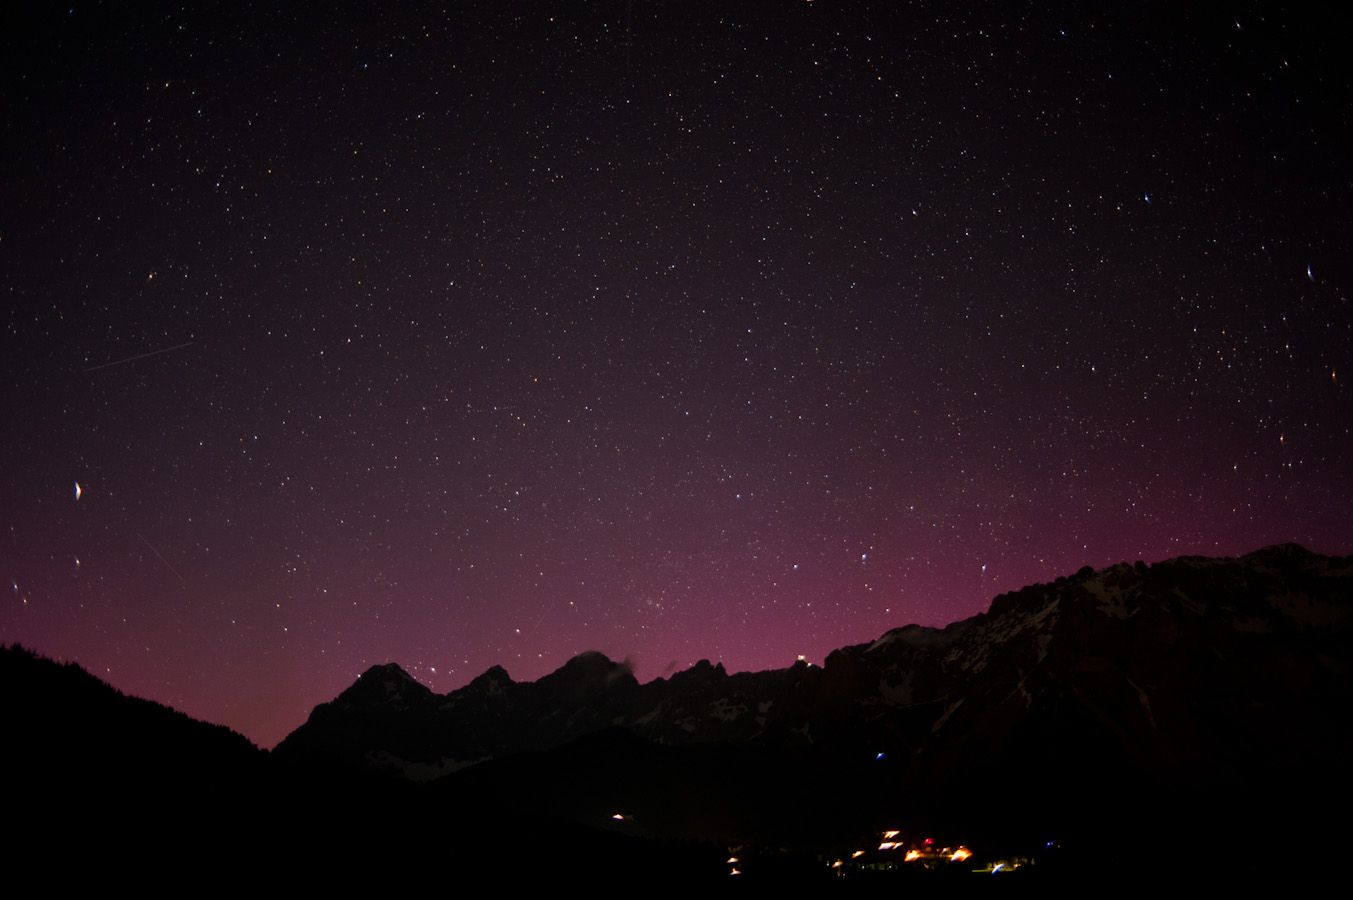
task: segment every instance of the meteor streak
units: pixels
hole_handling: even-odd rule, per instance
[[[145,353],[87,368],[82,373],[87,374],[100,370],[136,361],[150,357],[184,348],[193,345],[194,340],[180,344],[155,350]]]

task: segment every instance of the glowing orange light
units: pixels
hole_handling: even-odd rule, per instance
[[[921,854],[919,850],[913,849],[906,852],[904,859],[909,862],[914,861],[920,858]]]
[[[972,856],[971,851],[964,847],[961,846],[955,850],[950,857],[951,861],[958,862],[964,861]]]

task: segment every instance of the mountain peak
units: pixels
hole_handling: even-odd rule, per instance
[[[563,668],[576,667],[610,667],[618,665],[601,651],[588,650],[577,654],[565,663]]]
[[[493,665],[470,682],[463,690],[469,695],[479,695],[498,696],[515,683],[505,668],[500,665]]]
[[[1293,542],[1288,542],[1268,546],[1247,554],[1243,559],[1302,559],[1311,557],[1315,555],[1303,546]]]
[[[1162,562],[1091,567],[996,597],[987,611],[941,628],[913,625],[890,630],[872,642],[834,649],[820,669],[803,664],[764,672],[731,674],[708,660],[640,686],[627,666],[596,651],[581,653],[536,682],[514,683],[502,667],[491,667],[466,687],[438,698],[396,665],[373,666],[336,702],[323,705],[278,749],[338,759],[369,769],[398,759],[432,766],[552,750],[616,726],[668,748],[702,745],[797,748],[821,743],[828,757],[847,745],[879,762],[904,757],[916,791],[944,791],[966,770],[1029,773],[1065,785],[1099,768],[1211,776],[1233,733],[1262,750],[1273,766],[1342,765],[1347,723],[1327,725],[1329,705],[1309,708],[1304,695],[1337,697],[1342,710],[1347,690],[1335,673],[1347,671],[1353,557],[1329,557],[1281,544],[1238,558],[1185,557]],[[1242,705],[1207,706],[1223,684],[1232,684]],[[1223,723],[1215,730],[1199,709]]]
[[[584,651],[571,658],[556,672],[565,672],[609,674],[619,670],[629,671],[623,664],[615,662],[603,653],[596,651]]]
[[[338,699],[343,702],[366,704],[419,699],[432,694],[431,690],[415,679],[395,662],[370,666]]]
[[[375,678],[384,681],[394,681],[417,682],[414,678],[410,675],[397,663],[391,662],[389,663],[373,665],[360,675],[359,679]]]
[[[722,661],[716,664],[707,659],[701,659],[685,670],[676,672],[670,676],[669,683],[676,685],[692,686],[697,685],[708,686],[728,677]]]
[[[575,656],[554,672],[540,679],[537,685],[559,687],[568,694],[576,697],[594,691],[607,689],[619,685],[637,685],[637,681],[626,664],[615,662],[599,651],[585,651]]]

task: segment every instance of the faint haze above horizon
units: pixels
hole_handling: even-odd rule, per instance
[[[350,6],[251,2],[172,8],[94,4],[3,12],[0,163],[0,392],[0,639],[79,663],[113,684],[273,745],[372,664],[393,661],[440,693],[497,666],[532,681],[589,648],[626,662],[645,681],[711,658],[733,671],[782,667],[911,623],[940,626],[985,610],[995,595],[1090,567],[1192,554],[1236,556],[1289,540],[1326,554],[1353,553],[1350,262],[1353,86],[1337,31],[1309,13],[1246,6],[1235,15],[1163,2],[1109,9],[818,2]]]

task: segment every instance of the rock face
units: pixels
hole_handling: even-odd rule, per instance
[[[618,753],[594,787],[603,795],[627,765],[661,766],[631,773],[638,783],[671,777],[708,799],[712,780],[742,784],[791,771],[803,794],[851,793],[850,815],[869,807],[884,816],[889,798],[904,797],[916,807],[990,806],[991,795],[1055,805],[1085,804],[1096,791],[1127,797],[1144,785],[1156,790],[1226,791],[1267,778],[1341,778],[1353,743],[1353,558],[1324,557],[1283,544],[1236,559],[1196,557],[1091,570],[997,597],[987,612],[940,629],[907,626],[832,653],[821,668],[801,663],[782,670],[731,675],[707,661],[670,677],[640,685],[626,668],[596,653],[583,654],[535,683],[517,683],[496,666],[459,691],[437,696],[394,665],[373,667],[337,699],[321,706],[275,752],[374,768],[425,780],[489,760],[452,780],[492,782],[496,771],[531,780],[511,758],[530,753],[534,768],[573,778],[550,767],[577,754],[564,747],[586,736],[598,753]],[[651,748],[648,763],[635,763],[634,739]],[[613,801],[643,803],[638,789]]]

